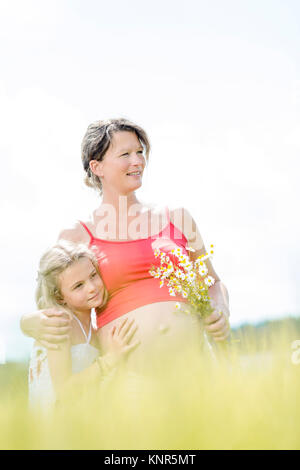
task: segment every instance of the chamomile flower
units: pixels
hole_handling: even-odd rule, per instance
[[[185,252],[179,247],[171,250],[172,255],[171,260],[168,254],[157,249],[155,253],[159,257],[160,267],[152,266],[150,273],[153,277],[157,278],[160,282],[160,287],[166,284],[170,296],[174,296],[179,295],[186,299],[195,310],[197,314],[203,317],[211,313],[209,289],[215,282],[214,278],[208,275],[208,270],[205,261],[213,256],[213,245],[210,245],[210,251],[197,257],[194,262],[186,253],[196,251],[191,247],[187,247]],[[180,304],[178,301],[176,305],[176,310],[180,310],[184,313],[184,309],[180,308]]]
[[[210,254],[205,254],[207,255],[202,255],[200,261],[204,261],[212,257],[212,255]]]
[[[193,270],[193,264],[190,262],[188,262],[185,267],[185,269],[189,272]]]
[[[175,272],[175,276],[180,279],[181,277],[182,271],[180,269],[176,269]]]
[[[196,279],[196,275],[195,272],[192,271],[187,274],[187,279],[189,283],[190,281],[190,283],[194,281]]]
[[[205,284],[209,287],[213,285],[215,282],[214,278],[211,276],[207,276],[204,280]]]
[[[201,263],[203,264],[199,266],[198,270],[199,274],[203,277],[206,276],[207,272],[208,274],[208,269],[205,264],[206,263]]]

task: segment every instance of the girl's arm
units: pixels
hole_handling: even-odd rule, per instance
[[[71,347],[70,340],[69,340],[62,343],[59,350],[47,350],[47,354],[49,369],[52,381],[53,387],[56,393],[59,393],[61,389],[71,376],[72,374],[71,352],[70,349]]]
[[[59,400],[68,398],[72,394],[81,392],[83,386],[87,387],[97,381],[101,376],[101,370],[97,361],[90,366],[79,373],[72,374],[71,345],[69,340],[61,345],[60,350],[47,350],[48,362],[51,377],[54,390]]]
[[[50,372],[55,390],[61,397],[66,395],[71,391],[77,390],[81,386],[86,386],[96,381],[104,376],[120,364],[128,355],[132,351],[138,346],[139,341],[132,341],[137,328],[137,326],[134,320],[128,321],[128,317],[117,325],[113,327],[109,333],[107,344],[107,350],[106,354],[98,358],[92,365],[80,372],[72,375],[72,369],[70,349],[70,342],[65,342],[59,351],[48,351],[48,359]]]

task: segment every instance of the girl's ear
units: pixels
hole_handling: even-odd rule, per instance
[[[55,294],[55,298],[57,302],[58,303],[63,306],[67,304],[66,303],[63,298],[61,294],[57,289],[56,287],[54,294]]]
[[[101,161],[95,160],[91,160],[89,164],[91,172],[95,175],[99,177],[103,177],[103,162]]]

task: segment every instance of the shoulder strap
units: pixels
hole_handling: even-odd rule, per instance
[[[168,223],[170,222],[170,215],[168,206],[166,206],[166,215]]]
[[[92,234],[86,225],[86,224],[79,220],[80,224],[84,227],[87,232],[92,239],[94,238]]]
[[[81,322],[78,317],[74,314],[73,315],[74,319],[75,318],[79,325],[85,338],[87,344],[89,344],[89,343],[91,339],[92,327],[92,323],[90,318],[90,323],[88,335],[87,335]]]

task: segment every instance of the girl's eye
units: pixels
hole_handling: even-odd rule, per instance
[[[97,272],[95,272],[90,276],[93,278],[96,276],[97,276]]]
[[[120,156],[128,156],[130,154],[127,153],[125,153]]]
[[[74,287],[74,289],[78,289],[79,288],[82,286],[82,283],[79,284]]]

